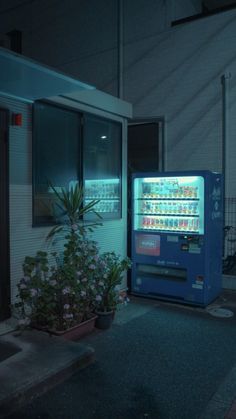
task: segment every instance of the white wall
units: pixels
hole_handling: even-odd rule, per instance
[[[13,304],[17,290],[16,285],[23,275],[22,266],[25,256],[34,256],[38,250],[48,250],[46,240],[50,227],[32,227],[32,110],[31,105],[21,102],[0,96],[0,107],[15,113],[22,113],[23,119],[23,126],[9,126],[9,165],[10,197],[10,253],[11,297]],[[126,244],[127,219],[126,188],[126,177],[127,179],[126,164],[127,157],[126,150],[127,139],[126,132],[126,122],[121,118],[112,116],[117,120],[123,123],[123,160],[122,211],[122,218],[114,221],[104,221],[102,226],[97,228],[92,237],[98,242],[101,252],[113,250],[124,257],[127,253]],[[106,113],[97,111],[98,115],[109,117]],[[55,249],[60,250],[61,246],[59,243]]]

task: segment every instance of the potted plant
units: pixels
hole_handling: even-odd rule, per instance
[[[121,284],[124,272],[131,266],[131,260],[127,257],[123,259],[114,252],[107,252],[100,256],[100,266],[102,266],[102,274],[100,278],[96,277],[96,297],[95,299],[96,303],[95,312],[98,316],[96,320],[95,326],[102,329],[106,329],[110,327],[114,318],[114,314],[118,304],[120,303],[122,299],[119,294],[119,285]]]
[[[93,240],[88,239],[87,232],[91,232],[99,223],[87,223],[81,220],[81,216],[89,212],[94,211],[94,207],[98,201],[94,200],[83,206],[83,188],[77,184],[74,188],[67,190],[62,188],[59,192],[51,185],[56,200],[54,205],[61,212],[57,223],[48,234],[47,239],[51,241],[52,247],[57,237],[64,239],[64,249],[61,256],[56,252],[39,252],[33,257],[26,256],[23,266],[24,275],[18,285],[18,292],[19,301],[14,305],[21,313],[20,324],[21,328],[30,324],[38,327],[42,327],[56,334],[62,334],[74,327],[95,318],[92,314],[94,310],[94,292],[97,280],[96,275],[100,271],[96,269],[99,262],[99,253],[97,245]]]

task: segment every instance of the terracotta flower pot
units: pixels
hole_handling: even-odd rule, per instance
[[[97,315],[93,315],[91,318],[72,327],[65,330],[60,330],[60,331],[53,329],[47,329],[34,326],[35,328],[43,330],[53,335],[60,336],[68,340],[74,340],[79,339],[88,334],[92,332],[95,326],[95,322],[97,318]]]

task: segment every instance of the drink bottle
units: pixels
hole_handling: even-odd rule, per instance
[[[168,218],[165,218],[164,224],[166,231],[168,229],[169,221],[168,223]]]

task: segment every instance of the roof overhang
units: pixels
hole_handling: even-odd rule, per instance
[[[95,87],[92,86],[75,79],[30,59],[6,49],[0,47],[0,94],[31,102],[40,99],[44,99],[55,95],[70,94],[71,92],[85,90],[95,90]]]
[[[68,106],[76,109],[80,109],[81,105],[86,107],[99,109],[105,112],[127,118],[132,118],[132,105],[129,103],[113,96],[98,90],[94,87],[41,64],[35,61],[6,49],[0,47],[0,95],[10,97],[27,102],[33,103],[35,100],[46,99],[52,102]]]
[[[80,91],[76,91],[69,93],[48,98],[51,102],[59,104],[76,109],[80,110],[83,106],[100,110],[115,115],[126,118],[132,118],[132,106],[130,103],[109,94],[103,92],[99,90],[95,89],[95,90]]]

